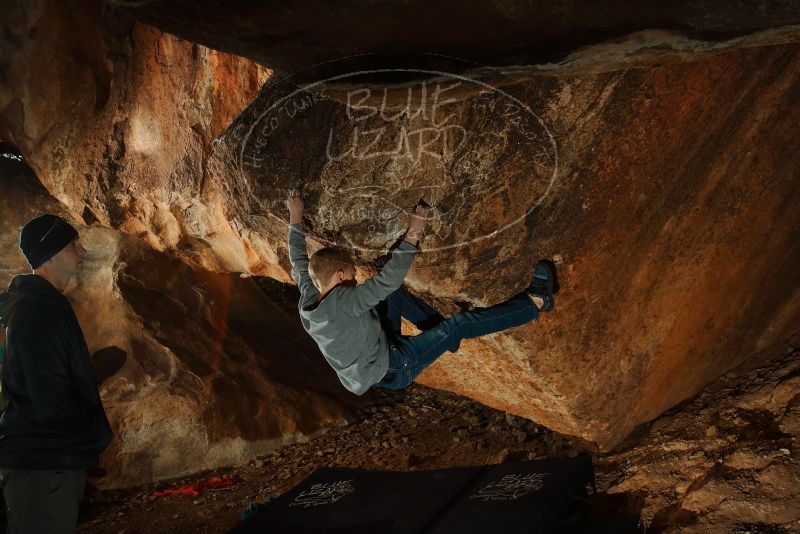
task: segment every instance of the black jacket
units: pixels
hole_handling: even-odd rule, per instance
[[[8,405],[0,418],[0,467],[11,469],[90,469],[97,466],[99,453],[109,445],[112,434],[98,391],[91,360],[83,334],[69,301],[44,278],[32,274],[16,276],[12,281],[7,292],[0,294],[0,324],[7,326],[6,335],[7,350],[2,367],[2,386]]]

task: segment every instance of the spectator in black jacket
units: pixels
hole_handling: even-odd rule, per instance
[[[74,532],[87,471],[98,466],[98,457],[111,441],[111,431],[99,394],[86,342],[70,303],[62,293],[82,265],[86,251],[80,243],[77,231],[62,218],[47,214],[32,220],[21,230],[20,247],[32,269],[32,274],[15,276],[6,293],[0,294],[0,323],[6,326],[6,352],[2,369],[2,389],[8,404],[0,419],[0,483],[6,499],[10,534],[59,533]]]

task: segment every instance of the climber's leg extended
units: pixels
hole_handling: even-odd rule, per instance
[[[399,334],[399,319],[396,311],[390,313],[396,322],[396,327],[390,343],[389,370],[386,376],[375,386],[395,389],[406,387],[428,366],[445,352],[454,352],[459,348],[461,340],[478,337],[521,325],[538,318],[541,311],[550,311],[555,307],[556,275],[555,265],[551,261],[543,260],[537,263],[529,287],[522,293],[505,302],[494,306],[456,314],[415,336],[403,336]],[[414,299],[409,293],[394,297],[398,299]],[[395,310],[402,310],[404,300],[395,302]],[[431,308],[423,303],[426,308]]]
[[[537,318],[539,314],[538,310],[527,293],[522,293],[507,301],[494,306],[456,314],[416,336],[398,336],[390,346],[390,367],[386,377],[376,385],[392,389],[399,389],[407,386],[427,367],[447,351],[453,352],[457,350],[461,340],[498,332],[524,324]]]

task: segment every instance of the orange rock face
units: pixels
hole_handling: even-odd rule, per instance
[[[10,37],[1,43],[6,75],[0,90],[0,137],[18,147],[48,190],[80,221],[120,229],[141,239],[158,250],[191,251],[195,263],[221,272],[259,271],[258,261],[240,242],[237,231],[226,218],[225,207],[214,200],[215,193],[206,190],[206,162],[213,141],[255,96],[270,72],[252,62],[189,43],[102,9],[98,2],[87,1],[68,6],[54,1],[10,6],[3,22]]]
[[[791,206],[799,200],[798,164],[791,155],[800,143],[794,126],[800,117],[793,102],[800,89],[800,48],[795,45],[728,52],[703,61],[606,74],[533,78],[471,93],[461,78],[427,83],[427,96],[461,83],[452,102],[407,118],[391,118],[403,106],[402,89],[390,90],[385,110],[380,88],[366,98],[364,89],[340,79],[313,94],[313,103],[291,116],[288,110],[299,109],[298,99],[275,78],[219,142],[210,162],[218,188],[232,188],[226,203],[246,227],[263,228],[262,218],[250,216],[256,206],[278,218],[282,213],[282,191],[301,183],[310,206],[308,223],[321,242],[346,243],[364,263],[372,261],[404,229],[403,211],[423,197],[438,210],[407,283],[446,312],[458,301],[481,305],[497,303],[524,289],[537,257],[559,258],[562,288],[555,312],[515,331],[463,344],[459,353],[444,357],[419,379],[425,384],[457,392],[608,448],[617,444],[636,427],[684,399],[724,371],[797,330],[800,318],[796,264],[800,264],[799,221]],[[444,137],[449,128],[461,134],[452,144],[430,142],[421,156],[414,150],[431,139],[417,132],[438,131]],[[424,81],[404,85],[421,102]],[[292,147],[302,138],[304,150],[295,157]]]
[[[109,475],[94,482],[103,487],[129,486],[244,461],[289,442],[300,440],[344,421],[348,411],[345,393],[294,317],[263,294],[254,281],[220,271],[217,255],[195,254],[192,266],[160,250],[185,248],[182,212],[191,214],[201,203],[204,160],[213,140],[255,95],[268,72],[247,60],[220,54],[120,18],[103,19],[96,4],[46,2],[7,6],[2,23],[8,40],[0,40],[6,76],[0,84],[0,137],[21,149],[47,189],[37,186],[37,177],[15,161],[0,156],[0,244],[0,284],[4,288],[15,274],[30,270],[17,248],[20,225],[42,211],[65,214],[79,228],[90,255],[86,270],[68,291],[102,378],[101,393],[116,436],[102,461]],[[231,231],[222,211],[203,220],[213,225],[216,216],[224,223],[218,234]],[[229,241],[236,255],[244,248],[235,237]],[[202,269],[207,257],[218,272]]]
[[[85,268],[66,291],[84,331],[97,371],[101,393],[115,436],[100,462],[108,474],[94,483],[103,488],[138,485],[159,479],[245,462],[255,456],[345,422],[348,402],[332,371],[319,358],[314,345],[294,318],[262,292],[253,280],[196,269],[156,251],[135,238],[115,230],[79,227],[82,242],[88,250]],[[4,289],[15,274],[30,271],[16,244],[20,226],[41,212],[63,213],[63,207],[53,200],[22,164],[0,156],[0,204],[3,226],[0,283]]]
[[[637,425],[654,418],[736,364],[796,331],[800,322],[798,183],[797,137],[800,48],[791,44],[741,49],[733,39],[723,53],[708,45],[649,53],[642,69],[614,70],[625,64],[598,52],[590,67],[540,73],[543,68],[517,69],[508,76],[484,69],[441,74],[400,70],[391,75],[356,75],[358,61],[339,69],[337,79],[297,89],[296,78],[275,75],[256,93],[267,72],[253,63],[182,41],[109,12],[76,20],[51,4],[49,11],[25,13],[26,37],[2,45],[14,51],[1,94],[0,135],[21,148],[45,185],[73,216],[124,232],[213,272],[250,272],[288,281],[284,195],[290,187],[303,186],[312,248],[333,242],[351,246],[364,275],[374,271],[385,249],[404,228],[403,213],[422,197],[437,208],[430,232],[406,282],[444,312],[500,302],[524,288],[538,257],[558,258],[562,288],[555,313],[514,331],[464,343],[458,353],[445,356],[421,376],[422,383],[460,393],[609,449],[621,442]],[[38,64],[62,73],[57,84],[37,85]],[[86,40],[98,43],[80,61],[74,52]],[[66,32],[69,24],[82,24],[85,32]],[[193,38],[200,40],[209,32],[204,25]],[[135,307],[136,290],[126,295]],[[777,26],[769,22],[746,31]]]

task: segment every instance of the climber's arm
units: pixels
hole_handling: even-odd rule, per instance
[[[357,316],[371,309],[400,287],[408,271],[418,249],[417,245],[426,225],[428,220],[429,208],[421,204],[416,207],[415,212],[409,215],[408,227],[403,240],[393,252],[390,259],[378,275],[355,287],[340,293],[339,302],[341,310],[348,315]]]
[[[291,268],[291,275],[301,292],[301,307],[317,299],[320,294],[314,285],[308,272],[309,259],[307,253],[307,248],[304,231],[302,226],[303,202],[298,190],[293,189],[287,201],[290,213],[288,236],[288,246]]]

